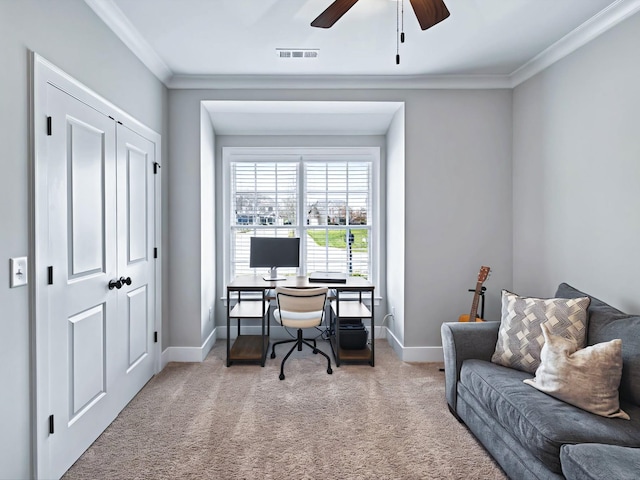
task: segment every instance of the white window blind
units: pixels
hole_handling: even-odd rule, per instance
[[[296,237],[298,230],[298,164],[289,162],[233,162],[231,166],[231,205],[232,211],[230,253],[232,277],[255,272],[249,267],[250,237],[254,236],[275,237]],[[296,268],[281,268],[280,274],[296,274]]]
[[[246,274],[265,274],[264,269],[249,268],[249,244],[252,236],[301,238],[301,268],[278,268],[279,275],[307,274],[316,271],[337,271],[370,278],[371,272],[373,231],[374,227],[372,161],[341,159],[327,161],[299,156],[297,161],[286,160],[278,161],[233,160],[229,162],[229,189],[228,204],[230,208],[229,235],[227,251],[229,279]]]
[[[370,259],[369,251],[371,226],[369,224],[371,205],[371,164],[367,162],[305,162],[305,189],[304,194],[307,218],[306,225],[306,240],[307,244],[305,265],[308,271],[339,271],[368,278]]]

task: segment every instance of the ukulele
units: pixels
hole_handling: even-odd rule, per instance
[[[482,266],[479,272],[478,276],[471,309],[470,314],[464,314],[459,317],[459,322],[469,322],[472,318],[476,322],[480,322],[485,321],[477,316],[477,312],[479,299],[482,287],[482,285],[487,278],[490,271],[490,267]]]

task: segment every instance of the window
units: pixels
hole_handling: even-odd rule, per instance
[[[295,268],[279,268],[279,275],[307,274],[314,271],[339,271],[372,279],[376,246],[377,224],[377,200],[373,193],[379,155],[378,148],[332,149],[316,149],[295,153],[288,149],[280,154],[268,149],[256,149],[224,148],[226,184],[228,189],[225,193],[228,233],[225,246],[226,260],[225,267],[228,280],[240,275],[266,273],[249,267],[249,239],[253,236],[280,237],[301,237],[301,266],[299,270]]]

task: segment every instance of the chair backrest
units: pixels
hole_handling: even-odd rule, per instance
[[[306,328],[322,324],[324,309],[328,290],[327,287],[305,288],[276,287],[276,298],[278,306],[278,314],[280,323],[285,326],[300,328]]]

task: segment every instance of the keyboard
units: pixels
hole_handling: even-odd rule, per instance
[[[347,279],[347,274],[343,272],[314,272],[309,275],[309,283],[346,283]]]

